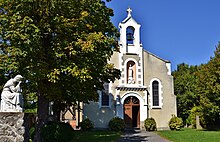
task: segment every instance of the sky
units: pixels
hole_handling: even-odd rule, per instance
[[[144,49],[166,60],[171,61],[172,66],[172,70],[176,70],[178,64],[185,63],[191,65],[199,65],[203,63],[207,63],[210,59],[211,56],[214,56],[214,52],[220,40],[220,0],[113,0],[106,5],[114,10],[114,15],[111,19],[114,25],[118,28],[118,24],[122,21],[128,16],[126,11],[129,6],[132,10],[132,16],[141,26],[141,41],[143,45]]]

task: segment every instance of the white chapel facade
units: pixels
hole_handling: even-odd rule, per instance
[[[120,52],[115,52],[109,62],[114,64],[116,68],[120,69],[121,73],[121,78],[113,83],[105,84],[104,85],[105,90],[99,92],[99,102],[92,102],[89,104],[84,104],[83,109],[83,118],[89,118],[94,124],[96,128],[108,128],[108,122],[114,117],[119,117],[124,119],[127,128],[132,128],[132,127],[144,129],[144,120],[151,117],[155,119],[157,124],[158,129],[168,129],[168,123],[171,117],[176,114],[176,97],[174,94],[173,78],[171,74],[171,64],[168,60],[164,60],[149,52],[143,49],[140,39],[140,29],[141,25],[139,24],[133,19],[131,13],[132,11],[129,7],[127,10],[127,17],[119,24],[120,36],[119,44],[120,48]]]

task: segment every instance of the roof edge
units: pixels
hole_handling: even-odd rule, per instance
[[[172,63],[168,60],[162,59],[162,58],[144,49],[143,50],[143,51],[161,60],[167,63]]]

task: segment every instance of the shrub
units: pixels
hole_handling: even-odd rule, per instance
[[[192,121],[191,122],[192,128],[196,128],[196,117],[197,115],[201,117],[202,116],[201,109],[200,107],[196,106],[194,107],[190,110],[190,116],[188,117],[190,117]]]
[[[193,127],[192,124],[192,119],[190,115],[189,115],[187,119],[186,120],[186,126],[189,127],[189,126]]]
[[[85,119],[81,122],[80,122],[79,126],[81,127],[81,130],[86,131],[90,130],[94,128],[94,126],[91,120],[87,118]]]
[[[29,142],[32,142],[33,138],[34,140],[35,130],[35,126],[34,126],[30,128],[29,131]]]
[[[112,118],[109,122],[109,126],[110,130],[115,131],[119,132],[117,131],[123,131],[125,129],[125,125],[124,120],[118,117],[116,117]]]
[[[211,105],[213,104],[208,103],[206,104],[201,105],[203,106],[197,106],[192,108],[191,113],[192,118],[193,122],[194,128],[196,128],[196,117],[199,116],[199,125],[203,127],[202,128],[209,130],[218,130],[220,126],[219,111],[219,107],[215,106]]]
[[[175,116],[171,118],[169,122],[169,126],[171,130],[180,130],[184,125],[182,120],[183,119]]]
[[[154,118],[147,118],[144,122],[144,124],[146,131],[156,131],[157,130],[156,126],[156,122]]]
[[[43,126],[42,131],[41,129],[41,133],[43,140],[43,142],[68,142],[72,140],[70,139],[72,139],[74,135],[74,131],[71,126],[67,123],[59,122],[52,122],[48,124]]]

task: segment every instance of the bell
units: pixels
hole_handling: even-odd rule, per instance
[[[131,33],[127,33],[127,41],[133,41],[133,34]]]

